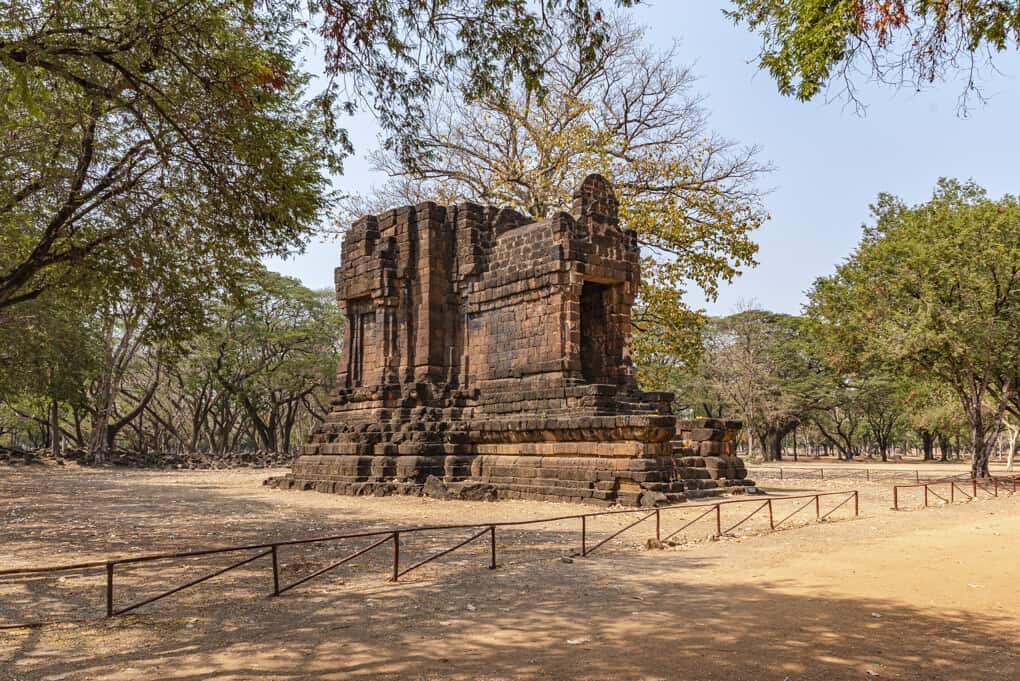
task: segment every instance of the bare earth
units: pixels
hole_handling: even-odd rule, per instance
[[[498,569],[487,570],[488,545],[472,544],[406,576],[396,585],[386,582],[392,553],[388,545],[274,599],[267,558],[123,616],[103,620],[103,573],[94,571],[16,581],[0,578],[0,657],[0,679],[425,679],[815,680],[846,679],[987,680],[1020,678],[1017,538],[1020,534],[1020,495],[934,509],[893,513],[887,480],[765,480],[772,494],[861,489],[861,519],[851,521],[852,503],[833,513],[834,522],[813,524],[814,505],[791,518],[792,528],[766,535],[767,518],[761,513],[719,542],[707,541],[713,521],[699,520],[672,548],[646,550],[655,526],[646,521],[588,558],[561,558],[579,548],[580,528],[574,520],[499,533]],[[591,508],[539,502],[441,502],[417,498],[353,498],[261,488],[264,471],[105,471],[32,467],[0,470],[0,569],[412,525],[552,517]],[[251,554],[118,568],[116,600],[120,608]],[[292,581],[369,544],[364,540],[280,549],[285,583]],[[473,531],[445,531],[410,538],[401,546],[403,567],[470,536]],[[638,517],[615,516],[591,522],[589,545]],[[693,510],[663,512],[663,536],[698,514]],[[738,521],[754,504],[728,506],[723,524]],[[777,521],[800,503],[775,501]],[[841,499],[823,500],[822,513]]]

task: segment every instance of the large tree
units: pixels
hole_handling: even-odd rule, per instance
[[[544,56],[545,91],[531,92],[523,78],[513,81],[508,94],[491,93],[465,104],[457,92],[442,94],[416,124],[420,145],[410,156],[384,151],[374,155],[375,164],[394,178],[369,197],[354,197],[341,220],[429,198],[450,202],[465,200],[511,207],[539,220],[555,210],[569,209],[571,193],[583,177],[594,171],[605,175],[616,187],[623,226],[637,231],[643,251],[643,287],[633,319],[646,338],[634,341],[639,361],[669,363],[691,361],[698,350],[697,331],[704,319],[682,299],[686,288],[694,284],[712,299],[720,283],[730,280],[753,261],[756,247],[750,235],[766,218],[759,181],[769,167],[759,160],[756,147],[740,145],[714,132],[691,71],[677,62],[675,48],[657,52],[643,44],[643,30],[616,16],[606,24],[606,35],[590,59],[573,44],[571,23],[556,22],[550,35],[555,41]],[[658,371],[651,371],[641,378],[654,378]]]
[[[546,28],[554,20],[569,27],[569,41],[583,61],[590,61],[604,34],[598,2],[586,0],[410,0],[403,2],[336,0],[235,2],[228,0],[74,0],[56,3],[19,0],[5,4],[0,19],[0,191],[0,310],[97,268],[121,271],[145,268],[136,242],[145,237],[170,245],[188,240],[201,244],[213,261],[281,254],[299,246],[328,203],[326,171],[339,171],[341,158],[351,148],[345,132],[337,126],[336,114],[364,104],[380,117],[392,149],[415,149],[416,121],[431,94],[457,69],[462,96],[479,97],[504,91],[513,74],[528,92],[540,92],[545,72],[541,59],[550,41]],[[296,59],[315,26],[325,39],[328,80],[315,97],[308,96],[308,78]]]
[[[875,224],[865,228],[864,238],[852,256],[833,276],[818,280],[810,293],[809,313],[837,334],[852,336],[869,364],[882,365],[908,380],[935,380],[951,389],[966,419],[973,447],[972,475],[987,476],[989,454],[999,432],[1002,415],[1018,387],[1013,371],[1020,348],[1020,203],[1011,195],[994,202],[975,184],[941,179],[930,202],[911,207],[891,196],[882,194],[873,209]]]
[[[753,450],[753,438],[757,437],[766,460],[781,460],[783,439],[795,430],[823,400],[825,372],[814,352],[802,318],[758,309],[747,309],[728,317],[712,320],[706,330],[701,382],[710,389],[709,395],[723,398],[720,410],[740,416],[745,423],[749,455]]]
[[[219,263],[292,250],[327,205],[327,169],[339,169],[336,140],[330,138],[330,112],[303,102],[307,80],[297,66],[296,17],[292,10],[268,4],[211,0],[159,2],[128,0],[78,0],[58,3],[15,2],[8,4],[0,20],[0,150],[0,310],[38,295],[48,287],[97,270],[144,275],[146,241],[173,253],[172,244],[198,244],[210,263]]]
[[[898,86],[906,84],[918,90],[946,78],[960,78],[964,84],[960,102],[964,108],[972,94],[980,97],[979,70],[984,65],[993,70],[993,55],[1017,47],[1020,36],[1020,6],[1013,0],[731,0],[734,8],[726,14],[762,37],[759,65],[773,76],[781,93],[808,101],[832,85],[851,101],[860,104],[856,92],[862,78]]]

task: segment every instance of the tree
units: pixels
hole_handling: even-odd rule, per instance
[[[981,96],[977,84],[981,61],[993,62],[994,54],[1016,47],[1020,38],[1020,14],[1016,1],[980,0],[733,0],[734,9],[725,14],[762,37],[759,65],[773,76],[781,93],[807,101],[835,83],[846,97],[859,105],[856,78],[862,77],[894,85],[908,84],[917,90],[948,77],[962,77],[965,84],[960,102],[964,110],[970,95]]]
[[[373,109],[387,134],[386,147],[403,158],[420,152],[419,126],[438,91],[454,92],[459,101],[475,101],[491,97],[502,97],[515,85],[538,98],[544,94],[550,69],[547,56],[554,49],[568,48],[582,63],[595,61],[608,33],[602,2],[595,0],[404,0],[397,2],[342,0],[313,0],[308,4],[323,17],[318,30],[326,42],[326,70],[334,78],[327,91],[331,96],[348,95],[341,107],[350,111],[363,102]],[[614,0],[615,7],[631,7],[641,0]]]
[[[131,0],[80,0],[58,3],[14,2],[0,20],[0,123],[6,134],[0,140],[0,309],[37,296],[49,286],[75,281],[85,273],[100,270],[122,275],[144,269],[140,241],[157,240],[163,245],[199,242],[208,261],[220,263],[293,249],[328,204],[326,169],[339,170],[339,150],[332,132],[330,111],[303,103],[308,78],[297,69],[295,35],[299,24],[291,8],[274,9],[273,3],[238,3],[221,0],[138,2]]]
[[[315,393],[331,390],[334,384],[340,343],[341,317],[335,303],[303,287],[295,280],[263,270],[250,283],[250,290],[243,300],[228,301],[221,313],[222,323],[215,328],[209,338],[212,347],[207,356],[208,369],[226,393],[238,401],[253,426],[258,443],[262,448],[276,452],[287,451],[292,440],[293,429],[302,408],[315,411],[315,399],[322,412],[322,399]]]
[[[876,224],[866,227],[863,239],[851,258],[830,277],[818,280],[809,294],[809,314],[837,333],[854,336],[868,363],[888,367],[891,372],[906,379],[933,378],[952,391],[967,422],[973,449],[972,475],[987,476],[990,445],[997,439],[1004,410],[1017,388],[1010,370],[1020,349],[1020,204],[1012,195],[993,202],[976,184],[940,180],[930,202],[912,207],[884,194],[872,208]]]
[[[821,365],[812,352],[802,318],[761,310],[750,309],[712,322],[706,329],[705,358],[706,368],[714,392],[723,396],[734,412],[742,416],[747,431],[749,456],[753,451],[752,438],[757,436],[766,460],[782,460],[782,440],[797,427],[818,404],[821,397]]]
[[[555,22],[548,37],[554,41],[542,56],[545,88],[541,95],[530,90],[526,76],[513,80],[506,94],[490,92],[466,103],[456,92],[440,96],[414,124],[420,144],[412,154],[384,150],[373,157],[375,164],[395,178],[369,196],[349,200],[343,220],[428,198],[449,202],[465,200],[511,207],[539,220],[555,210],[569,209],[572,192],[584,176],[598,171],[616,186],[623,226],[637,231],[643,251],[643,286],[635,313],[637,365],[676,362],[688,364],[696,358],[703,315],[683,302],[684,289],[692,283],[714,298],[720,282],[729,281],[751,263],[757,248],[749,236],[766,218],[757,183],[769,167],[758,160],[758,149],[734,143],[713,132],[690,70],[677,64],[675,48],[659,53],[642,45],[643,31],[616,17],[606,24],[606,35],[589,60],[576,46],[571,22]]]
[[[91,306],[85,290],[73,290],[57,296],[46,294],[20,305],[14,312],[8,312],[8,324],[19,329],[19,333],[6,334],[0,348],[0,395],[7,408],[21,418],[33,420],[46,427],[52,455],[59,459],[62,452],[61,414],[65,407],[83,408],[87,401],[86,387],[96,376],[101,344],[94,317],[87,309]]]

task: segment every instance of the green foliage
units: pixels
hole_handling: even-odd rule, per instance
[[[364,101],[374,109],[387,134],[387,148],[405,161],[421,151],[418,128],[430,108],[427,101],[443,90],[454,93],[459,100],[475,101],[503,97],[515,84],[538,97],[544,96],[549,75],[547,55],[559,44],[585,63],[595,62],[608,34],[600,0],[404,0],[398,3],[385,0],[312,0],[309,5],[321,13],[320,34],[327,40],[326,71],[339,80],[328,88],[332,96],[352,96],[342,105],[350,111]],[[640,0],[615,0],[614,6],[630,7]]]
[[[866,228],[861,244],[851,258],[833,276],[818,280],[810,293],[809,314],[824,326],[825,332],[841,340],[843,358],[856,355],[854,363],[883,368],[905,380],[934,380],[953,391],[970,427],[975,453],[975,474],[987,474],[987,446],[997,436],[999,420],[1010,395],[1017,389],[1010,375],[1020,349],[1020,204],[1012,195],[993,202],[978,185],[941,179],[930,202],[911,207],[888,195],[881,195],[873,210],[876,224]],[[996,385],[1002,386],[988,409]]]
[[[257,448],[288,452],[328,409],[328,394],[334,383],[343,321],[331,296],[309,290],[293,280],[259,268],[234,282],[232,290],[218,288],[206,302],[205,326],[183,338],[167,339],[151,298],[132,294],[118,300],[51,299],[49,292],[14,308],[22,332],[0,349],[0,402],[7,412],[0,420],[0,427],[15,425],[23,432],[40,426],[48,429],[47,410],[57,402],[62,432],[76,447],[87,449],[100,459],[117,443],[141,449],[191,452]]]
[[[824,367],[814,352],[802,318],[750,308],[730,316],[711,320],[705,330],[705,352],[691,386],[698,388],[688,399],[708,415],[738,417],[744,420],[748,432],[757,438],[767,458],[780,458],[782,439],[801,423],[822,401],[826,385]]]
[[[238,3],[215,0],[159,2],[77,0],[55,4],[14,2],[0,20],[0,153],[0,308],[31,298],[53,285],[73,285],[87,275],[90,286],[122,288],[129,279],[147,279],[184,268],[195,271],[207,282],[227,282],[242,261],[294,248],[326,207],[327,169],[339,170],[339,148],[327,135],[332,112],[303,102],[307,80],[295,60],[298,23],[292,11],[258,3]]]
[[[79,295],[70,292],[59,299],[44,296],[18,307],[15,319],[10,319],[8,323],[19,328],[19,333],[6,334],[0,352],[0,394],[9,398],[24,397],[35,397],[69,402],[80,401],[84,386],[95,373],[99,344],[93,321],[88,312],[88,303]]]
[[[295,280],[267,271],[263,271],[246,284],[243,298],[226,301],[217,311],[218,322],[198,343],[203,358],[202,369],[214,376],[221,389],[242,405],[254,428],[261,446],[276,451],[283,451],[289,446],[295,419],[302,408],[313,409],[314,399],[322,408],[326,391],[332,389],[336,374],[342,324],[342,317],[335,302],[302,286]]]
[[[965,98],[974,87],[975,72],[985,55],[1016,47],[1020,30],[1020,8],[1016,1],[980,0],[733,0],[733,9],[725,14],[760,35],[763,43],[758,63],[775,78],[780,93],[808,101],[835,81],[841,81],[846,95],[855,100],[855,77],[868,76],[881,82],[897,83],[906,81],[918,89],[950,74],[962,74],[966,83]]]

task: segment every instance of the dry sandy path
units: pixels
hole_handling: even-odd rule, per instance
[[[383,580],[385,557],[277,598],[265,597],[265,570],[201,588],[124,617],[0,630],[0,679],[558,679],[809,680],[846,679],[987,680],[1020,678],[1017,539],[1020,535],[1020,496],[899,514],[888,511],[888,486],[853,481],[862,491],[862,517],[855,521],[811,525],[759,537],[751,526],[748,536],[650,551],[639,547],[649,533],[640,531],[601,555],[565,562],[558,558],[578,534],[568,524],[507,538],[497,571],[484,570],[481,553],[471,551],[390,585]],[[359,499],[269,490],[256,486],[264,472],[162,473],[23,469],[0,472],[0,568],[147,550],[168,550],[317,533],[330,529],[560,515],[576,507],[528,502],[481,504],[404,499]],[[55,608],[56,619],[95,614],[101,595],[93,576],[0,589],[0,619],[21,613],[30,599]],[[287,568],[297,574],[319,565],[328,555],[290,555]],[[786,491],[840,488],[840,483],[795,481]],[[77,610],[60,612],[55,593],[78,595]]]

